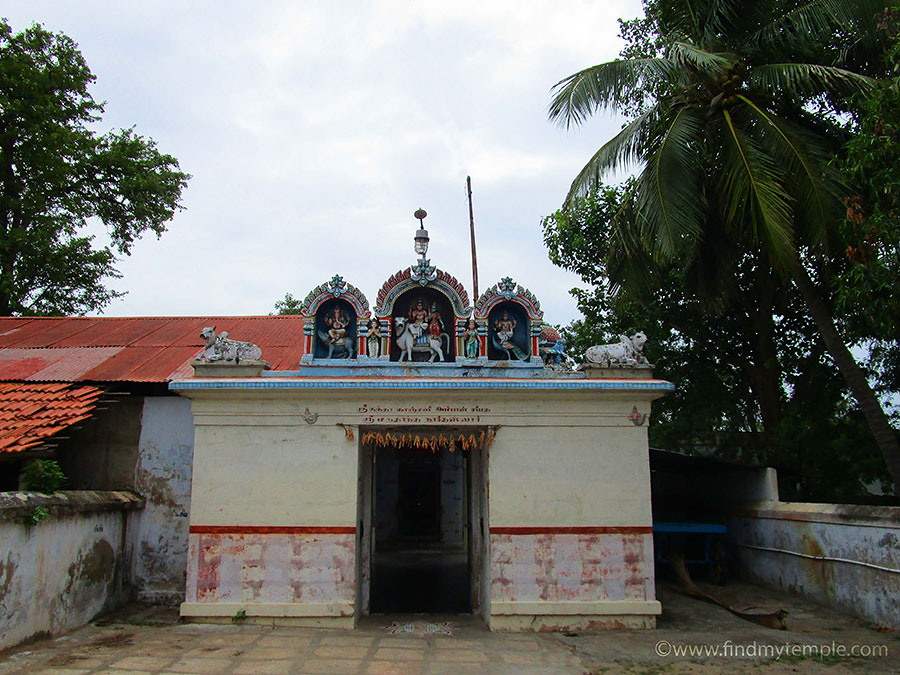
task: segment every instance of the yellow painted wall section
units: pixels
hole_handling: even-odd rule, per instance
[[[490,484],[490,519],[492,527],[529,527],[648,526],[652,524],[646,426],[636,427],[626,419],[627,426],[600,429],[596,427],[506,427],[499,430],[488,460]]]
[[[353,526],[356,520],[358,451],[357,442],[346,440],[344,430],[336,426],[314,426],[301,422],[292,426],[260,426],[241,423],[237,417],[230,426],[196,426],[195,455],[190,519],[192,525],[221,526]]]

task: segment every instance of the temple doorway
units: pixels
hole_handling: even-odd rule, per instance
[[[485,533],[487,500],[483,450],[486,432],[484,428],[430,429],[373,427],[360,429],[360,510],[358,606],[363,614],[448,613],[480,613],[483,563],[486,548]]]

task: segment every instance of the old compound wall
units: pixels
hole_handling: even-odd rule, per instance
[[[193,453],[193,423],[189,401],[173,395],[157,396],[125,394],[118,396],[102,410],[70,433],[70,437],[62,443],[57,455],[72,488],[95,490],[131,490],[146,500],[146,508],[131,516],[127,545],[132,595],[138,600],[151,603],[178,604],[183,600],[186,569],[191,472]]]
[[[119,603],[129,595],[126,554],[127,516],[143,505],[143,500],[132,493],[114,492],[74,491],[47,496],[30,493],[1,493],[0,498],[0,649],[7,648],[29,638],[56,634],[78,627]],[[50,514],[39,522],[32,522],[36,506],[46,509]]]
[[[186,574],[194,430],[189,401],[175,396],[145,397],[142,409],[137,462],[133,469],[133,490],[145,498],[147,506],[132,517],[129,545],[132,551],[132,582],[136,599],[146,602],[175,605],[183,601]]]
[[[851,613],[880,625],[900,629],[900,507],[881,507],[780,502],[759,502],[737,510],[728,523],[730,541],[736,545],[742,575],[751,581],[801,595],[813,600]]]

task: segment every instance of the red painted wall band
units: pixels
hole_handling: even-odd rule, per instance
[[[490,534],[505,535],[529,535],[554,534],[653,534],[652,526],[627,526],[623,527],[489,527]]]
[[[297,534],[301,535],[310,534],[356,534],[356,527],[312,526],[212,526],[192,525],[189,529],[190,534]]]
[[[356,527],[316,526],[211,526],[193,525],[188,529],[191,534],[350,534],[356,534]],[[598,527],[589,527],[490,527],[490,534],[505,535],[575,534],[652,534],[652,526]]]

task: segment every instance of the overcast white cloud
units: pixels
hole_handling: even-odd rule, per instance
[[[472,175],[481,290],[509,274],[540,297],[548,321],[565,324],[578,314],[568,291],[579,279],[550,265],[541,239],[540,218],[557,209],[572,178],[596,149],[619,129],[619,120],[600,116],[578,131],[563,132],[545,119],[550,86],[584,66],[615,58],[621,47],[616,19],[639,14],[640,0],[440,2],[404,0],[368,2],[82,2],[34,0],[3,10],[16,31],[35,21],[75,38],[97,78],[93,96],[107,102],[104,129],[136,125],[137,132],[152,138],[194,176],[184,196],[184,207],[161,239],[143,239],[118,267],[124,276],[115,286],[129,294],[106,309],[112,315],[266,314],[287,291],[300,296],[338,272],[373,300],[387,276],[413,263],[414,209],[427,209],[431,261],[471,287],[465,176]]]

